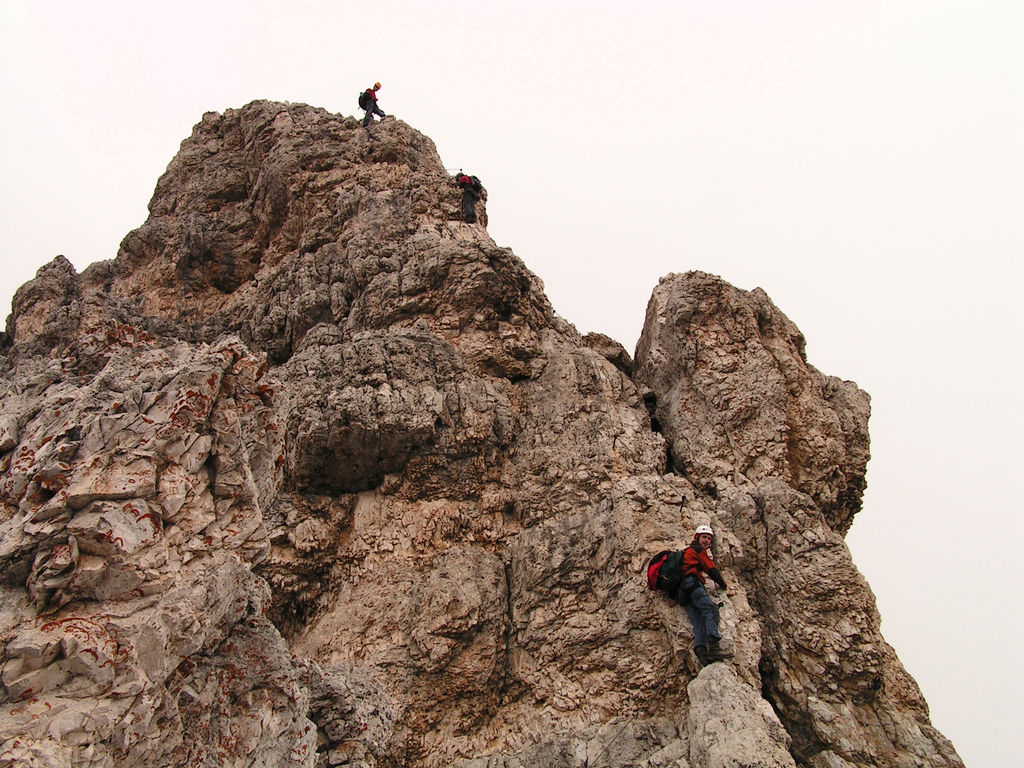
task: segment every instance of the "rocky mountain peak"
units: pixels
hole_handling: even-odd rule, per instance
[[[843,542],[866,485],[869,399],[856,385],[817,372],[805,359],[803,336],[761,290],[746,292],[699,271],[665,276],[654,290],[634,362],[619,343],[596,333],[584,337],[553,312],[538,278],[487,234],[484,197],[475,224],[462,223],[458,192],[429,139],[391,117],[371,126],[304,105],[258,102],[203,117],[157,184],[146,223],[126,236],[116,257],[78,273],[60,256],[17,293],[0,352],[0,697],[0,766],[457,766],[471,768],[620,766],[861,768],[962,766],[950,743],[929,724],[925,700],[881,635],[873,598]],[[714,552],[729,588],[717,598],[734,658],[702,668],[690,651],[693,630],[681,607],[646,589],[642,571],[653,552],[685,546],[704,523],[716,529]]]

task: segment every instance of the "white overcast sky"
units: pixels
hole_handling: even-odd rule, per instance
[[[489,189],[490,233],[541,277],[557,312],[583,332],[602,331],[634,351],[651,291],[663,274],[700,268],[747,290],[761,286],[806,335],[809,361],[825,373],[855,381],[872,395],[870,488],[847,541],[879,600],[884,634],[923,689],[937,727],[951,738],[969,768],[1002,768],[1020,761],[1022,594],[1022,324],[1020,305],[1024,209],[1024,27],[1020,0],[665,0],[661,2],[500,0],[477,3],[420,1],[64,2],[0,0],[0,180],[0,307],[5,318],[14,291],[57,253],[79,268],[114,256],[122,236],[143,222],[156,180],[204,112],[236,108],[258,98],[306,103],[354,115],[357,91],[380,79],[380,106],[433,138],[446,166],[478,174]]]

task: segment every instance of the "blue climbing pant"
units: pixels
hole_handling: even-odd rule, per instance
[[[464,221],[468,223],[476,223],[476,218],[475,205],[480,195],[472,187],[468,186],[463,189],[462,205]]]
[[[365,110],[365,115],[362,124],[365,128],[372,121],[375,114],[382,118],[386,117],[385,113],[377,106],[376,102],[372,102],[369,109]]]
[[[703,586],[697,586],[690,594],[689,601],[684,605],[694,629],[694,647],[707,646],[711,641],[720,641],[719,624],[719,612],[718,607],[708,594]]]

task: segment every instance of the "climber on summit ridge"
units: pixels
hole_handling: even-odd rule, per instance
[[[726,584],[715,562],[710,548],[714,535],[710,526],[701,525],[696,528],[692,543],[682,551],[663,551],[654,556],[648,563],[647,574],[648,588],[663,591],[685,608],[694,629],[694,652],[702,666],[734,655],[721,645],[718,606],[708,593],[706,583],[708,576],[722,590],[727,589]]]
[[[370,88],[368,88],[360,94],[358,103],[360,108],[365,111],[365,115],[362,124],[366,128],[372,120],[375,114],[384,119],[386,115],[377,104],[377,97],[376,93],[381,87],[381,83],[377,82]]]

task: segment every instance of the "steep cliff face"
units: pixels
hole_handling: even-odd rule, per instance
[[[538,279],[487,235],[483,202],[476,226],[459,221],[459,196],[429,139],[392,118],[371,127],[301,105],[259,102],[202,120],[157,185],[147,222],[126,237],[116,258],[77,273],[60,257],[17,293],[0,360],[0,663],[0,765],[77,766],[635,766],[795,766],[822,768],[962,765],[948,742],[930,726],[922,695],[881,636],[873,599],[841,539],[860,505],[868,454],[866,394],[807,365],[799,332],[760,290],[748,294],[706,274],[669,275],[655,288],[635,360],[606,336],[583,336],[554,314]],[[737,656],[701,670],[689,651],[693,633],[683,611],[646,590],[640,571],[653,551],[685,544],[701,522],[717,528],[716,555],[731,587],[722,599],[723,628]]]

